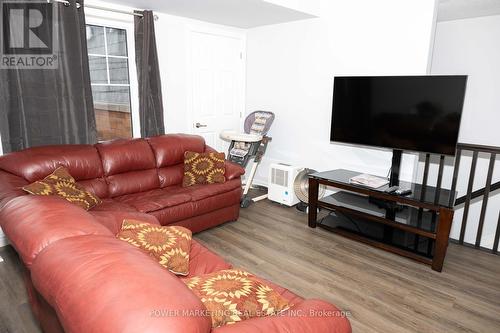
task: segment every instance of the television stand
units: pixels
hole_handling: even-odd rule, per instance
[[[349,179],[360,174],[353,171],[340,169],[324,172],[316,173],[309,176],[309,208],[308,223],[311,228],[318,226],[344,236],[412,259],[431,266],[433,270],[441,272],[445,258],[453,216],[453,206],[456,194],[448,190],[412,183],[401,182],[401,186],[412,189],[412,193],[407,196],[399,196],[383,192],[389,185],[376,189],[372,189],[349,183]],[[318,190],[320,184],[335,188],[338,192],[318,200]],[[329,215],[317,222],[317,208],[321,208],[331,211]]]

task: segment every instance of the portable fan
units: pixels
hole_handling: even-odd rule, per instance
[[[302,202],[297,205],[297,209],[302,211],[306,211],[307,209],[309,198],[309,184],[308,177],[309,175],[318,172],[315,170],[306,168],[299,172],[294,181],[294,191],[297,198]],[[326,190],[326,186],[320,184],[318,191],[318,199],[322,198],[325,194]]]

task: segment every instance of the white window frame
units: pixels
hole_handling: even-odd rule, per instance
[[[127,39],[127,45],[129,76],[130,97],[132,126],[132,136],[135,138],[140,138],[141,134],[139,110],[139,105],[138,82],[135,57],[135,48],[134,27],[133,16],[123,19],[122,16],[116,19],[110,18],[105,18],[100,15],[98,10],[94,12],[93,10],[88,9],[86,13],[86,24],[91,25],[102,26],[112,28],[122,29],[126,31]],[[97,86],[100,85],[113,86],[113,84],[92,84]],[[106,57],[125,58],[118,56],[108,56]],[[116,86],[124,86],[124,84],[116,84]]]

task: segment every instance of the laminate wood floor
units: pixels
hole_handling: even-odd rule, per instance
[[[313,229],[307,227],[307,216],[292,208],[288,208],[266,201],[261,201],[242,211],[240,219],[197,234],[195,238],[236,266],[241,267],[283,286],[304,297],[324,299],[351,313],[350,319],[354,332],[467,332],[500,333],[500,257],[450,243],[442,274],[434,272],[429,267],[339,236],[319,228]],[[30,311],[22,279],[19,260],[12,247],[3,247],[0,252],[5,262],[0,262],[0,332],[36,333],[40,331]]]
[[[0,333],[41,333],[39,326],[31,311],[29,302],[23,279],[21,262],[14,249],[10,246],[0,247],[0,255],[3,260],[0,264]]]
[[[320,228],[311,229],[307,225],[307,215],[292,208],[286,208],[268,201],[261,201],[246,209],[242,209],[239,220],[197,234],[196,238],[237,267],[241,267],[285,287],[306,298],[320,298],[331,302],[340,308],[351,312],[350,319],[354,332],[467,332],[500,333],[500,257],[454,244],[450,244],[442,274],[432,271],[430,267],[413,261],[339,236]]]

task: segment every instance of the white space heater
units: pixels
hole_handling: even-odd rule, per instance
[[[294,187],[294,181],[297,175],[303,168],[293,166],[281,163],[274,163],[270,165],[268,193],[268,199],[275,202],[289,206],[295,205],[300,202],[295,194]]]

